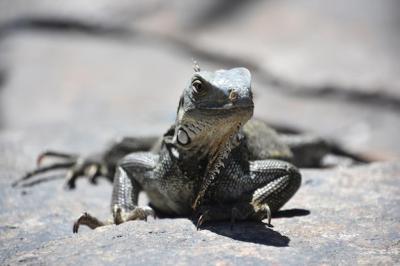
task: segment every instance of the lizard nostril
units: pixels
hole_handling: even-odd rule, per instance
[[[233,102],[235,102],[238,98],[239,95],[238,94],[235,90],[230,90],[229,96],[229,100]]]

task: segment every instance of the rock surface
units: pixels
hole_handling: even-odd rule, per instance
[[[146,29],[173,36],[187,41],[187,43],[216,57],[237,59],[249,63],[266,76],[282,84],[281,90],[291,89],[311,95],[317,93],[336,93],[340,95],[359,94],[366,96],[375,96],[380,92],[393,99],[400,100],[400,71],[398,47],[400,43],[399,26],[399,2],[395,0],[386,0],[378,2],[371,0],[341,0],[328,4],[318,1],[285,1],[253,1],[247,4],[218,1],[225,4],[225,9],[221,16],[209,17],[205,14],[201,15],[201,8],[197,8],[193,0],[180,5],[181,9],[171,8],[160,16],[144,17],[141,25]],[[166,17],[170,18],[166,27],[160,27],[161,24],[165,25]],[[204,8],[210,8],[210,4],[203,4]],[[184,9],[190,12],[178,12]]]
[[[1,62],[8,71],[0,98],[1,123],[5,129],[30,129],[34,127],[47,125],[51,127],[56,124],[68,132],[72,130],[88,131],[85,135],[103,135],[105,139],[126,134],[145,134],[150,131],[161,134],[174,118],[178,98],[191,73],[191,54],[166,43],[159,44],[156,39],[144,39],[136,36],[123,38],[95,37],[74,33],[34,32],[18,32],[5,39],[0,47]],[[397,137],[400,126],[400,117],[397,110],[379,106],[328,98],[302,97],[295,94],[285,94],[276,86],[264,83],[262,77],[255,72],[253,76],[253,87],[256,105],[255,115],[273,123],[286,125],[328,138],[336,141],[349,150],[376,159],[392,159],[400,157],[400,143],[391,141]],[[238,65],[212,62],[199,58],[202,67],[206,69],[230,68]]]
[[[273,220],[274,228],[268,228],[265,224],[248,222],[236,224],[231,231],[229,223],[217,223],[206,225],[203,230],[197,231],[192,221],[187,219],[160,219],[147,222],[130,222],[117,226],[106,226],[92,231],[83,229],[77,235],[73,235],[71,229],[73,220],[84,210],[103,218],[108,216],[108,201],[112,188],[106,181],[97,186],[90,186],[84,182],[79,182],[77,191],[65,191],[61,189],[62,183],[59,179],[30,188],[11,188],[11,181],[17,177],[19,167],[8,157],[9,151],[0,155],[3,162],[9,160],[8,164],[2,165],[0,195],[1,219],[0,249],[2,265],[29,264],[65,264],[116,265],[123,264],[138,265],[147,264],[186,265],[195,261],[198,265],[220,264],[227,265],[236,264],[241,265],[284,264],[301,265],[320,264],[382,264],[387,265],[400,263],[400,162],[380,163],[348,169],[324,170],[303,170],[303,184],[298,193]]]

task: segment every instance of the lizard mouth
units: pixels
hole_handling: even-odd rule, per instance
[[[248,104],[244,105],[244,104],[239,105],[230,103],[222,106],[210,107],[200,107],[198,108],[196,113],[202,114],[200,115],[202,116],[206,116],[210,118],[217,118],[224,119],[231,118],[235,117],[235,116],[239,118],[239,120],[243,120],[242,119],[238,117],[242,117],[244,119],[246,118],[244,117],[252,116],[254,109],[254,105],[252,104]]]
[[[215,110],[219,111],[226,110],[238,110],[242,109],[243,110],[254,109],[254,105],[253,101],[249,98],[243,98],[245,99],[241,99],[234,102],[230,102],[222,105],[210,106],[203,106],[200,104],[196,107],[200,110],[207,111],[211,111]]]
[[[199,110],[210,111],[217,110],[215,111],[230,110],[235,110],[244,109],[242,110],[254,108],[254,105],[242,106],[240,106],[234,105],[230,103],[231,104],[225,104],[224,106],[218,107],[202,107],[198,108]]]

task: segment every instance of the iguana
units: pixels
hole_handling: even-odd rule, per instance
[[[301,165],[317,164],[329,149],[319,138],[289,138],[280,135],[262,121],[252,118],[254,107],[250,72],[245,68],[234,68],[229,70],[201,71],[196,63],[194,73],[184,89],[179,101],[175,122],[161,138],[154,137],[138,138],[132,137],[124,138],[111,146],[104,152],[88,158],[82,158],[76,155],[50,151],[39,155],[38,162],[39,166],[45,157],[61,157],[61,162],[48,166],[40,167],[24,176],[22,180],[26,180],[33,176],[53,169],[68,168],[67,185],[73,189],[76,180],[80,176],[89,176],[94,183],[96,177],[105,176],[114,181],[111,208],[113,216],[112,222],[118,224],[132,220],[146,220],[149,215],[162,214],[177,216],[198,216],[197,227],[209,221],[220,220],[262,220],[266,218],[270,225],[271,214],[279,210],[299,189],[301,182],[301,174],[291,161]],[[79,225],[86,225],[93,229],[106,224],[88,213],[84,213],[74,224],[73,232],[78,232]],[[138,206],[138,196],[140,191],[145,191],[149,200],[149,206]]]

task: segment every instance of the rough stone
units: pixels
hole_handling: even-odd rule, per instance
[[[374,96],[375,100],[380,96],[386,99],[395,99],[398,105],[400,98],[400,69],[398,48],[400,44],[398,21],[399,21],[399,2],[394,0],[376,1],[351,0],[353,1],[340,0],[328,4],[318,1],[249,1],[237,8],[231,8],[231,1],[219,1],[225,4],[225,10],[212,18],[203,15],[203,20],[199,20],[197,13],[207,8],[197,8],[193,1],[163,12],[163,16],[144,17],[139,23],[145,29],[184,40],[196,49],[202,50],[221,58],[232,58],[247,62],[256,68],[272,81],[280,83],[282,88],[310,94],[335,92],[340,95]],[[209,8],[219,9],[218,5],[202,4]],[[193,10],[187,13],[182,10]],[[166,23],[167,27],[160,27]]]
[[[1,139],[0,212],[0,265],[29,264],[86,264],[90,265],[147,264],[185,265],[196,261],[198,265],[221,264],[259,265],[272,264],[310,265],[317,264],[382,264],[391,265],[400,263],[400,197],[398,191],[400,178],[400,162],[377,163],[360,167],[325,170],[303,170],[303,184],[298,193],[273,220],[274,228],[268,228],[264,223],[238,222],[231,231],[229,223],[215,223],[207,225],[203,230],[197,231],[192,221],[187,219],[159,219],[146,222],[130,222],[117,226],[108,226],[91,231],[83,228],[78,235],[73,235],[71,228],[73,220],[83,211],[89,211],[105,220],[108,216],[111,185],[105,181],[96,186],[89,185],[83,179],[78,184],[78,190],[66,191],[62,189],[62,181],[58,177],[53,181],[26,188],[12,188],[11,184],[31,163],[21,145],[32,138],[25,134],[18,140],[3,133]]]
[[[64,135],[72,131],[80,131],[83,138],[100,138],[103,143],[117,136],[125,135],[162,134],[174,118],[178,98],[191,72],[191,54],[157,39],[145,39],[138,37],[121,38],[96,37],[72,33],[52,33],[40,31],[16,33],[5,39],[0,47],[0,55],[6,75],[0,98],[1,123],[4,129],[30,130],[37,127],[50,127],[65,131]],[[357,103],[352,103],[345,100],[305,97],[282,93],[278,88],[264,83],[259,75],[255,72],[253,86],[256,104],[255,115],[276,124],[289,125],[295,128],[335,140],[354,153],[360,153],[374,159],[400,158],[400,143],[391,141],[398,136],[397,130],[400,126],[400,118],[397,112],[389,109]],[[201,66],[206,69],[228,68],[238,66],[227,64],[216,64],[200,57]],[[97,143],[93,148],[100,149],[102,144]],[[43,148],[51,147],[50,143],[46,146],[43,140]],[[82,147],[73,146],[80,151]]]
[[[0,25],[23,18],[46,18],[73,20],[106,26],[110,25],[141,30],[184,40],[197,48],[220,57],[233,57],[253,64],[270,78],[279,81],[284,89],[290,89],[311,93],[328,93],[333,90],[338,93],[396,100],[397,105],[400,100],[399,55],[397,51],[400,44],[398,21],[399,2],[395,0],[376,1],[370,0],[335,1],[329,4],[318,1],[247,1],[171,1],[167,4],[161,0],[143,1],[90,1],[83,4],[79,1],[69,1],[61,4],[46,0],[27,1],[1,1],[0,6]]]
[[[395,140],[398,135],[398,128],[400,128],[400,117],[397,111],[392,110],[372,105],[366,105],[362,103],[352,103],[348,101],[340,99],[324,99],[309,97],[298,97],[291,95],[282,94],[275,88],[266,87],[262,82],[259,82],[256,74],[253,84],[256,97],[255,104],[255,115],[274,124],[283,125],[288,125],[301,131],[320,136],[334,141],[338,143],[347,150],[357,154],[361,154],[373,160],[381,160],[396,159],[400,158],[400,146]]]
[[[4,0],[0,2],[0,24],[6,24],[20,20],[33,19],[57,19],[74,20],[101,25],[113,24],[114,25],[120,25],[129,21],[133,21],[147,14],[152,13],[161,8],[166,4],[159,0],[145,0],[131,1],[121,0],[111,1],[107,0],[85,1],[84,3],[76,0],[57,2],[49,0],[34,0],[30,1],[22,0]]]

